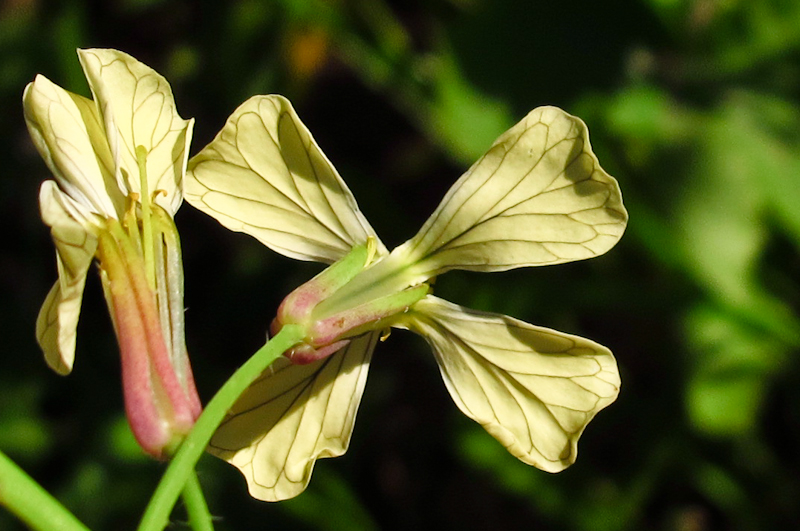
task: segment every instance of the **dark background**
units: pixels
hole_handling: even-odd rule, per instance
[[[238,471],[207,455],[198,471],[220,530],[283,529],[412,529],[663,530],[678,531],[800,529],[800,362],[800,275],[800,3],[790,0],[627,0],[560,2],[499,0],[361,1],[7,0],[0,4],[0,220],[3,239],[0,264],[0,447],[94,529],[133,529],[164,467],[139,452],[123,419],[116,343],[95,274],[90,275],[79,329],[76,370],[66,379],[47,370],[34,338],[35,315],[56,275],[53,245],[38,215],[37,190],[49,173],[29,141],[22,117],[21,90],[39,72],[69,90],[89,95],[75,52],[77,47],[113,47],[127,52],[160,72],[171,82],[181,116],[197,118],[192,155],[211,139],[237,105],[255,93],[280,93],[287,96],[350,186],[365,214],[390,248],[414,234],[455,179],[506,129],[536,105],[555,104],[586,120],[601,164],[619,180],[631,219],[621,243],[605,256],[590,261],[497,274],[448,273],[437,281],[437,294],[450,300],[588,337],[610,347],[618,359],[624,385],[619,400],[589,424],[575,466],[554,476],[521,464],[452,405],[427,346],[418,338],[397,330],[376,352],[350,450],[345,457],[318,462],[309,490],[294,500],[272,505],[250,499]],[[177,216],[185,256],[187,340],[203,401],[261,344],[280,299],[320,268],[280,257],[244,235],[233,234],[185,204]],[[0,511],[0,529],[22,529],[11,516]],[[178,508],[173,529],[185,529]]]

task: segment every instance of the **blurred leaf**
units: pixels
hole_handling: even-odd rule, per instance
[[[491,146],[495,139],[514,123],[508,106],[481,93],[464,79],[458,70],[452,57],[448,55],[441,55],[427,65],[434,87],[432,100],[425,106],[421,106],[419,110],[428,109],[429,115],[420,114],[419,119],[428,126],[434,140],[446,149],[455,160],[467,164],[473,163]]]
[[[105,430],[105,434],[107,441],[103,445],[104,448],[108,448],[110,452],[115,458],[134,463],[139,462],[149,462],[151,458],[143,452],[136,440],[124,415],[118,415],[111,420]]]
[[[380,529],[368,512],[361,503],[350,485],[329,468],[320,466],[315,472],[315,480],[303,494],[295,498],[281,502],[279,506],[282,510],[291,514],[301,521],[311,525],[316,529],[332,531],[349,530],[368,531]]]
[[[470,425],[462,428],[459,432],[459,441],[457,446],[465,459],[492,479],[499,482],[503,489],[518,496],[525,496],[529,493],[537,493],[530,499],[539,511],[550,517],[565,513],[570,502],[563,492],[547,480],[547,474],[527,466],[519,466],[518,460],[512,456],[494,439],[481,429]]]
[[[709,463],[705,463],[696,467],[693,474],[693,478],[699,490],[719,508],[732,514],[737,514],[738,529],[764,529],[758,522],[758,516],[748,509],[748,495],[737,480],[726,470],[718,466]]]
[[[12,455],[24,463],[44,457],[52,448],[56,442],[52,428],[39,414],[40,404],[43,396],[42,387],[38,383],[24,381],[16,383],[6,382],[0,386],[4,392],[0,394],[0,448]]]
[[[653,477],[652,471],[645,470],[637,480],[636,488],[623,491],[613,479],[594,476],[590,482],[571,481],[565,477],[574,472],[570,469],[557,475],[547,474],[531,467],[520,467],[516,459],[484,431],[469,424],[459,430],[459,448],[464,459],[487,476],[487,481],[496,481],[502,489],[512,495],[526,500],[551,522],[557,523],[564,528],[586,531],[618,531],[629,528],[634,521],[641,503],[650,491]],[[581,511],[575,511],[574,507],[580,507]],[[580,469],[580,464],[572,466]]]
[[[686,334],[692,358],[689,365],[693,367],[687,390],[688,413],[693,424],[700,431],[710,435],[725,436],[741,435],[754,429],[762,407],[769,379],[786,359],[787,349],[781,342],[747,326],[744,322],[712,306],[699,306],[686,317]]]
[[[663,149],[665,145],[685,142],[691,139],[694,134],[697,123],[692,112],[678,103],[662,88],[651,85],[641,84],[627,88],[616,95],[607,112],[607,120],[612,131],[625,137],[627,147],[639,147],[650,152],[658,148]],[[636,162],[640,159],[634,156]]]
[[[758,172],[753,183],[754,187],[760,188],[764,194],[770,210],[775,212],[782,224],[782,228],[787,230],[795,240],[796,245],[800,248],[800,163],[800,107],[795,103],[774,96],[751,92],[737,91],[731,95],[723,111],[738,129],[749,131],[746,147]]]
[[[759,261],[764,251],[769,233],[765,215],[770,207],[766,184],[770,181],[765,175],[785,170],[777,168],[769,155],[779,142],[760,136],[741,116],[748,117],[748,110],[734,99],[709,118],[704,128],[698,131],[698,148],[690,178],[675,211],[681,242],[690,261],[687,265],[708,290],[710,295],[790,344],[800,345],[800,324],[785,304],[761,285],[758,279]]]

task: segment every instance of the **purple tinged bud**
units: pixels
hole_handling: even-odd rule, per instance
[[[395,292],[385,293],[377,289],[373,299],[354,301],[346,296],[340,296],[343,288],[369,267],[369,250],[365,245],[356,247],[346,256],[288,295],[281,304],[270,328],[272,335],[277,334],[285,324],[302,325],[306,330],[305,340],[284,353],[295,364],[306,364],[326,357],[346,346],[351,338],[373,330],[384,329],[391,326],[393,317],[404,312],[429,292],[429,285],[424,283]]]

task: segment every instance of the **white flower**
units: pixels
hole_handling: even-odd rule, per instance
[[[543,470],[557,472],[575,461],[577,440],[591,418],[616,398],[620,382],[615,360],[609,350],[589,340],[528,324],[506,316],[470,310],[430,295],[427,281],[449,270],[500,271],[518,267],[561,263],[602,255],[618,241],[628,223],[617,182],[601,168],[590,148],[586,126],[578,119],[550,106],[536,109],[498,139],[487,153],[458,180],[417,235],[389,253],[360,212],[353,196],[285,98],[259,95],[240,105],[211,144],[189,162],[186,184],[186,200],[233,230],[246,232],[276,251],[292,258],[337,263],[285,298],[273,328],[289,323],[303,325],[308,335],[243,395],[211,441],[211,452],[236,465],[246,476],[252,496],[266,500],[279,500],[299,494],[307,485],[316,458],[341,455],[348,446],[374,346],[385,327],[406,328],[423,336],[432,347],[448,390],[461,411],[481,424],[516,457]]]
[[[183,278],[177,234],[172,218],[182,202],[182,191],[193,121],[179,118],[168,82],[158,73],[126,54],[115,50],[94,49],[77,51],[95,100],[66,91],[40,75],[26,87],[23,98],[25,118],[31,137],[55,179],[43,182],[39,195],[42,218],[49,227],[56,247],[59,279],[49,293],[37,319],[36,336],[49,365],[62,375],[70,372],[74,363],[77,324],[86,277],[93,260],[98,259],[101,278],[121,349],[126,408],[135,435],[146,450],[159,456],[170,442],[170,431],[186,433],[201,409],[194,386],[183,335]]]

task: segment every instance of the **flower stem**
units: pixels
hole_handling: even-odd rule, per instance
[[[38,531],[88,531],[87,527],[53,497],[40,485],[4,454],[0,451],[0,503],[32,529]]]
[[[168,518],[177,499],[193,472],[196,464],[225,415],[244,391],[273,362],[291,347],[302,340],[305,331],[300,327],[293,325],[287,325],[261,348],[243,365],[237,370],[219,390],[205,408],[192,430],[183,442],[171,461],[148,505],[137,531],[162,531],[168,524]]]
[[[184,487],[181,496],[185,505],[189,519],[190,527],[195,531],[213,531],[214,527],[212,521],[212,517],[210,513],[196,473],[192,473]]]

